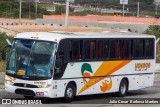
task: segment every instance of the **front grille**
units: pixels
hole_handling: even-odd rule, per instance
[[[12,85],[16,86],[21,87],[34,88],[38,88],[38,86],[30,84],[20,83],[15,83]]]
[[[30,96],[35,96],[35,94],[32,90],[22,89],[16,89],[15,92],[16,94],[20,94]]]

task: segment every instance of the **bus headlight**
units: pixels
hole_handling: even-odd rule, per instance
[[[14,82],[10,80],[6,80],[5,83],[11,85],[15,84],[14,83]]]
[[[52,85],[50,84],[45,84],[41,85],[36,85],[40,88],[48,88]]]

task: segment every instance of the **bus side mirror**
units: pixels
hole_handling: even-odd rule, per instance
[[[2,60],[6,60],[6,54],[3,50],[2,55]]]
[[[7,48],[11,48],[11,45],[6,45],[8,46],[5,46],[2,52],[2,60],[6,60],[6,50]]]

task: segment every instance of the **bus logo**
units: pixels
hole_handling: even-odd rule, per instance
[[[135,63],[135,71],[145,71],[149,69],[151,65],[150,63]]]

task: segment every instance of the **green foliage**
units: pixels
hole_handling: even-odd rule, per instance
[[[145,32],[145,34],[148,34],[156,36],[156,38],[159,38],[160,36],[160,25],[150,25],[149,27]]]
[[[13,37],[12,36],[8,36],[6,33],[2,32],[0,32],[0,62],[2,59],[1,58],[2,52],[4,48],[7,44],[6,40],[7,38],[12,42],[13,41]]]
[[[150,2],[150,4],[154,2],[154,0],[138,0],[141,2],[148,3],[149,4]]]
[[[153,35],[157,37],[155,38],[160,38],[160,25],[150,25],[149,28],[144,32],[147,34]],[[156,49],[156,62],[159,63],[160,63],[160,42],[159,42],[155,45],[157,46]]]
[[[13,18],[18,18],[19,16],[19,0],[1,0],[0,3],[0,17]],[[33,2],[30,2],[27,0],[24,1],[22,0],[22,18],[32,18],[30,19],[36,18],[36,12],[35,14],[36,8],[35,6],[36,6],[35,2],[31,1]],[[37,11],[38,9],[37,16],[38,18],[42,18],[43,14],[51,14],[49,11],[48,13],[46,9],[39,6],[38,5]]]
[[[83,10],[85,11],[74,12],[70,12],[70,15],[73,16],[85,16],[89,14],[96,15],[103,15],[103,13],[93,11],[89,10]]]
[[[61,5],[57,5],[55,6],[56,10],[55,8],[55,14],[58,15],[62,15],[60,14],[65,13],[65,7]]]

